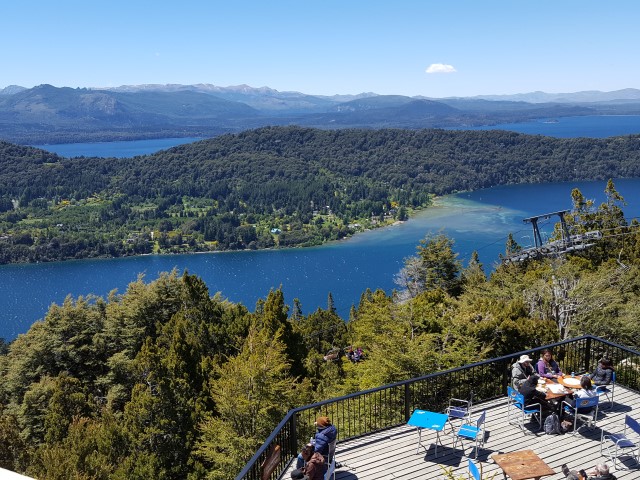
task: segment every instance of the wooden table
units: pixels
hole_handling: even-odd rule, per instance
[[[495,454],[491,457],[502,470],[505,477],[508,475],[512,480],[517,480],[534,479],[538,480],[543,476],[552,475],[556,473],[541,459],[531,450],[523,450],[504,454]]]
[[[561,399],[572,393],[571,389],[566,387],[561,381],[561,376],[557,383],[550,379],[545,379],[546,385],[546,400]],[[560,384],[564,386],[566,391],[565,393],[554,393],[547,388],[551,385],[556,385]]]
[[[559,383],[566,387],[570,389],[577,390],[581,389],[581,385],[580,383],[582,376],[578,375],[573,377],[567,375],[558,378]]]

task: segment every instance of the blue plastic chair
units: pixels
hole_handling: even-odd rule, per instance
[[[486,411],[483,411],[482,413],[475,422],[470,422],[462,425],[455,434],[453,448],[457,445],[458,440],[460,440],[461,444],[464,439],[473,440],[475,443],[475,458],[477,458],[479,447],[484,444],[485,436],[485,430],[484,425],[486,417]]]
[[[481,477],[481,473],[476,464],[470,459],[468,459],[468,469],[469,479],[474,480],[482,480]]]
[[[574,435],[578,433],[579,429],[586,425],[589,427],[595,426],[598,414],[599,396],[593,396],[595,397],[581,398],[576,398],[575,407],[566,401],[563,401],[563,406],[564,412],[574,418],[573,432],[571,433]],[[578,429],[577,426],[578,419],[582,421],[582,424]]]
[[[636,465],[640,464],[640,428],[640,424],[634,419],[626,414],[624,427],[622,432],[605,434],[603,429],[601,436],[600,454],[612,460],[614,468],[619,469],[628,469],[620,460],[620,456],[629,456],[636,461]],[[615,465],[617,460],[620,466]],[[606,454],[602,452],[606,449]]]
[[[524,396],[509,386],[508,388],[507,386],[508,394],[507,415],[508,423],[513,425],[512,416],[512,410],[516,410],[517,423],[526,435],[527,431],[524,426],[524,425],[527,420],[532,421],[536,416],[539,424],[538,430],[542,430],[542,407],[540,403],[533,404],[525,406]]]
[[[612,379],[610,385],[604,385],[596,386],[596,390],[601,397],[604,395],[609,403],[609,409],[612,409],[613,405],[613,401],[614,391],[616,380],[616,373],[615,370],[612,374]]]

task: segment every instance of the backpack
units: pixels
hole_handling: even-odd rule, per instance
[[[562,434],[561,427],[558,415],[556,413],[552,413],[545,419],[543,428],[545,433],[550,435],[557,434]]]

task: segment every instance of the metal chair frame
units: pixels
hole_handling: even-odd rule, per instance
[[[602,385],[596,386],[596,390],[599,396],[605,396],[609,404],[609,409],[613,409],[613,402],[614,392],[616,380],[616,373],[615,370],[612,374],[612,379],[610,384],[606,385]]]
[[[475,422],[470,421],[462,425],[455,434],[453,448],[457,447],[456,446],[459,439],[462,445],[463,439],[467,439],[475,441],[475,457],[477,459],[479,447],[484,445],[485,439],[485,429],[486,411],[485,409]],[[464,452],[464,446],[463,448],[463,454]]]
[[[468,400],[464,400],[455,398],[451,398],[449,401],[449,406],[446,408],[445,412],[448,416],[447,422],[451,428],[452,433],[455,429],[452,420],[461,420],[460,426],[470,420],[472,407],[472,399]]]
[[[333,480],[335,480],[335,473],[336,465],[335,454],[337,439],[329,444],[329,452],[327,456],[325,456],[325,460],[327,467],[327,469],[324,475],[324,480],[330,480],[333,476]]]
[[[626,414],[625,419],[624,427],[622,431],[618,433],[611,433],[605,434],[604,429],[601,435],[600,454],[612,461],[614,469],[623,470],[629,469],[619,460],[621,455],[626,451],[631,450],[630,457],[634,459],[637,466],[640,466],[640,423]],[[606,454],[602,451],[606,449]],[[620,466],[615,463],[617,461]],[[613,453],[610,449],[613,448]]]
[[[511,411],[513,407],[518,410],[517,416],[521,417],[517,424],[526,435],[527,432],[524,426],[526,420],[530,421],[537,417],[539,426],[538,430],[541,430],[543,425],[542,420],[542,405],[538,403],[525,406],[524,396],[516,391],[512,387],[508,386],[507,389],[508,393],[507,410],[507,415],[508,423],[514,425],[511,419],[512,415]]]
[[[574,417],[573,435],[577,434],[580,428],[584,427],[586,423],[588,428],[596,425],[598,414],[599,396],[593,396],[595,397],[580,398],[576,398],[575,406],[572,406],[569,402],[565,401],[562,402],[564,412]],[[590,407],[593,409],[587,413],[581,413],[577,410]],[[578,420],[582,420],[582,424],[578,429],[577,424]]]

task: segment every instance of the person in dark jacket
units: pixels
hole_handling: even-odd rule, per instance
[[[329,417],[323,416],[319,416],[315,422],[316,432],[314,436],[311,440],[311,442],[314,446],[314,451],[319,453],[328,460],[330,444],[336,440],[337,436],[337,431],[336,427],[332,425]],[[299,453],[296,465],[297,470],[304,465],[304,460]]]
[[[543,416],[556,411],[556,405],[546,400],[546,393],[540,391],[536,388],[540,377],[534,374],[527,378],[518,391],[523,395],[525,402],[525,406],[529,406],[535,404],[540,404],[542,408]]]
[[[300,454],[305,462],[304,466],[300,468],[297,468],[291,472],[291,478],[294,480],[324,480],[325,464],[324,457],[319,453],[314,451],[314,444],[307,444],[302,450]]]
[[[546,399],[546,394],[536,389],[539,377],[535,374],[528,377],[523,383],[518,391],[520,393],[523,395],[525,401],[525,405],[528,405],[536,403],[543,403]]]
[[[593,373],[589,375],[593,384],[597,386],[604,385],[608,385],[612,382],[613,370],[611,359],[604,357],[599,360],[597,367]]]

